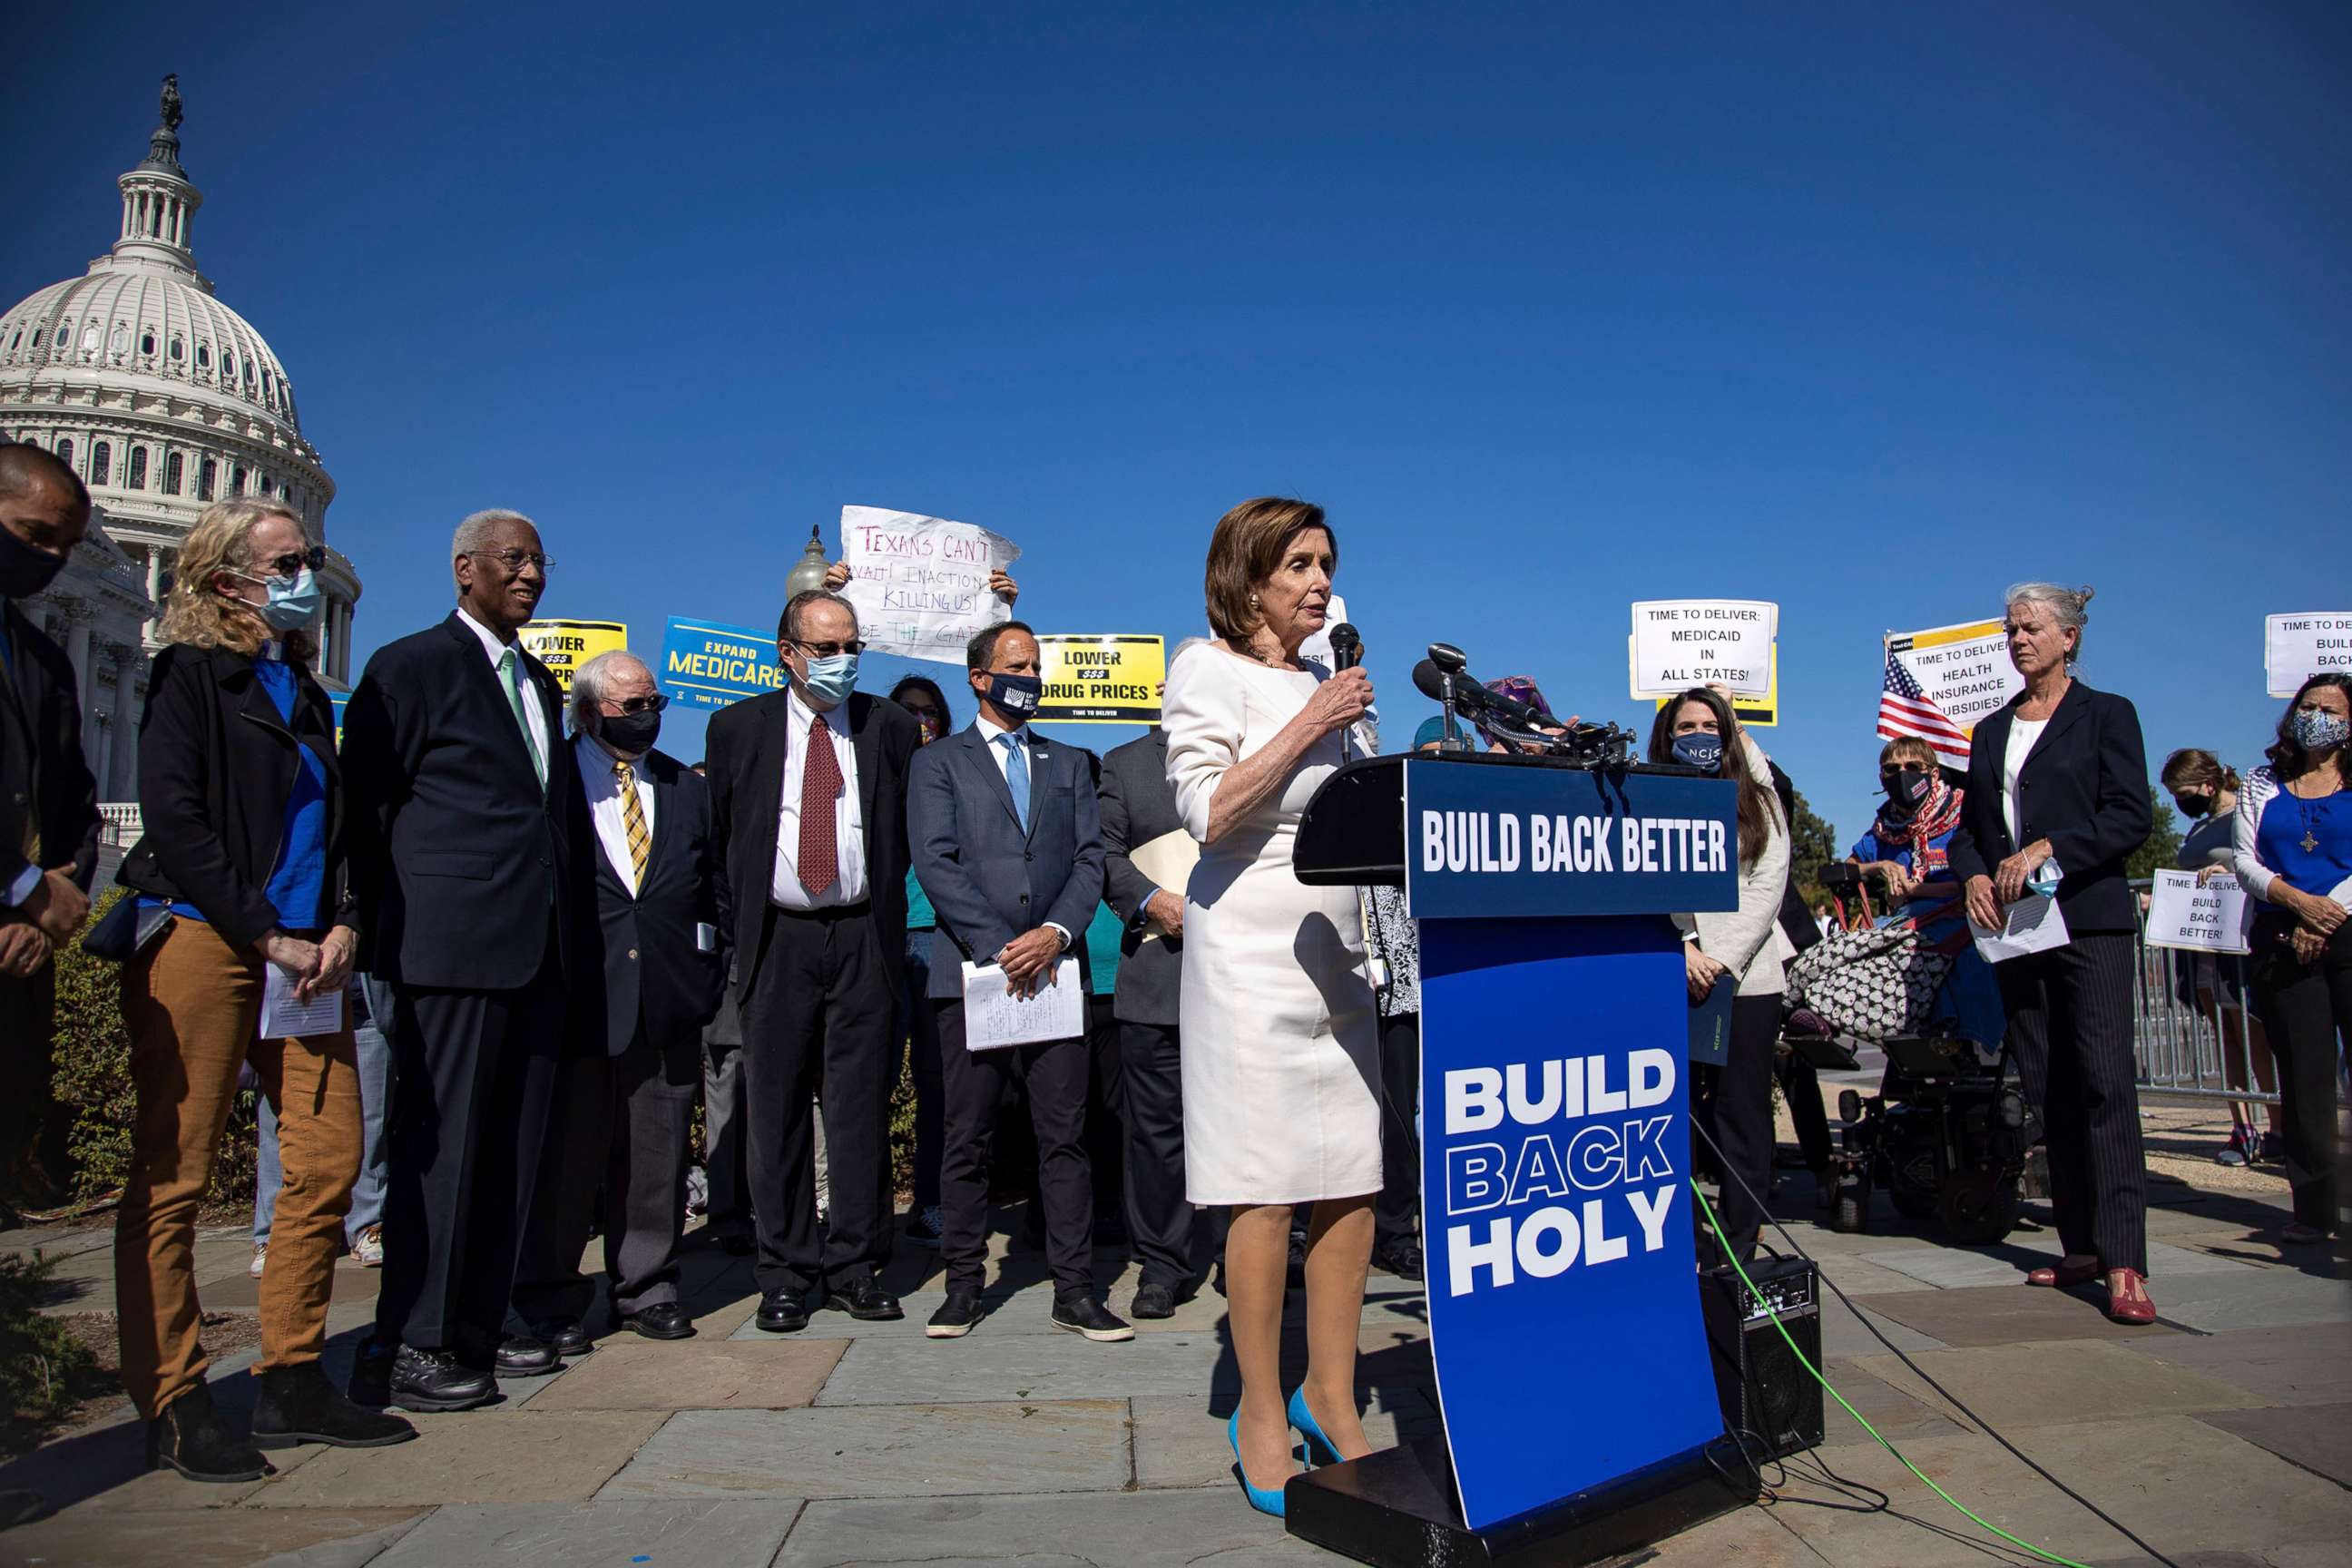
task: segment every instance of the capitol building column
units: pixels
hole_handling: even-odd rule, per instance
[[[131,802],[138,799],[138,738],[142,703],[138,686],[144,654],[137,647],[114,647],[116,667],[112,757],[108,780],[100,784],[101,798]]]

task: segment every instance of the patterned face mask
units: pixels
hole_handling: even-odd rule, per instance
[[[2306,752],[2323,751],[2340,746],[2352,735],[2352,721],[2343,716],[2321,710],[2305,709],[2297,711],[2294,717],[2293,729],[2296,742]]]

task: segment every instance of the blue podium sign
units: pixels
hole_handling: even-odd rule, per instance
[[[1735,909],[1738,901],[1738,840],[1735,786],[1727,781],[1697,777],[1451,764],[1415,759],[1404,768],[1404,858],[1409,905],[1418,920],[1593,916]]]

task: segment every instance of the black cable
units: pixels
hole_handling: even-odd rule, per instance
[[[1914,1362],[1909,1355],[1887,1337],[1801,1247],[1735,1168],[1697,1118],[1691,1117],[1691,1128],[1713,1150],[1727,1178],[1737,1183],[1772,1229],[1778,1232],[1798,1257],[1815,1265],[1818,1277],[1855,1318],[1912,1373],[2025,1466],[2073,1501],[2121,1534],[2164,1568],[2181,1568],[2131,1530],[2028,1456]],[[1729,1239],[1717,1233],[1717,1240],[1727,1247]]]

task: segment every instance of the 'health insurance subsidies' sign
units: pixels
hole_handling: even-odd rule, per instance
[[[2003,621],[1997,619],[1937,627],[1909,634],[1889,633],[1885,638],[1885,652],[1896,658],[1937,709],[1964,736],[2023,689],[2023,679],[2009,658]]]
[[[713,709],[724,708],[740,700],[784,686],[772,634],[746,627],[673,616],[667,622],[658,680],[661,691],[685,706]]]
[[[860,506],[844,506],[841,518],[842,559],[851,576],[843,592],[857,610],[863,640],[876,650],[917,659],[962,664],[967,641],[981,629],[1011,618],[1011,608],[988,587],[992,571],[1008,569],[1022,552],[1010,540],[978,526],[922,515]]]
[[[2273,615],[2265,617],[2265,656],[2268,695],[2273,698],[2292,698],[2309,677],[2322,673],[2352,675],[2352,613],[2311,613]]]
[[[1054,635],[1038,637],[1044,691],[1034,722],[1157,723],[1160,716],[1160,685],[1165,679],[1164,644],[1161,637],[1139,635]]]

